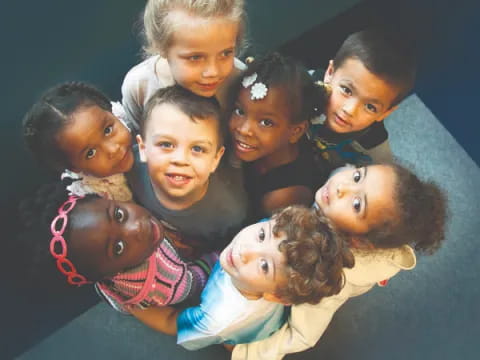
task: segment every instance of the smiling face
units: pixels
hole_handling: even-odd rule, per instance
[[[110,112],[103,109],[96,105],[83,107],[76,111],[71,116],[71,121],[67,123],[56,137],[57,143],[61,151],[65,152],[71,166],[70,170],[84,173],[99,177],[103,177],[126,172],[130,170],[133,165],[134,158],[131,147],[132,143],[131,135],[127,128]]]
[[[270,158],[274,159],[284,159],[290,151],[290,147],[297,142],[305,130],[305,123],[291,124],[290,119],[291,114],[287,105],[288,103],[283,89],[275,87],[269,87],[266,98],[255,100],[251,100],[251,96],[250,89],[241,89],[230,120],[230,132],[233,139],[234,148],[236,156],[241,160],[249,162],[261,159],[266,161]]]
[[[279,247],[280,243],[285,239],[285,235],[281,233],[277,236],[273,234],[272,230],[274,225],[274,219],[269,221],[257,223],[249,226],[240,231],[228,246],[222,252],[220,256],[220,263],[222,267],[231,277],[233,284],[245,297],[258,298],[263,296],[275,294],[276,288],[286,284],[286,265],[284,255],[280,252]]]
[[[366,68],[360,60],[353,58],[348,58],[339,68],[335,68],[332,60],[324,76],[324,82],[331,85],[332,91],[327,105],[326,114],[326,126],[337,133],[348,133],[362,130],[366,128],[376,121],[381,121],[397,108],[391,106],[393,102],[399,94],[399,88],[393,86],[371,72]]]
[[[340,169],[332,175],[328,181],[316,192],[315,203],[334,224],[341,230],[351,234],[364,234],[380,222],[395,215],[395,193],[396,175],[391,167],[384,165],[372,165],[363,168],[345,167]]]
[[[146,162],[153,187],[158,198],[165,207],[177,210],[187,208],[201,199],[207,191],[209,175],[215,171],[224,152],[223,146],[219,147],[219,137],[218,132],[219,120],[213,117],[208,117],[204,119],[192,119],[175,106],[165,103],[155,107],[152,111],[145,130],[145,138],[137,137],[141,160]]]
[[[220,86],[232,71],[239,24],[223,17],[219,18],[204,18],[193,16],[182,10],[174,10],[169,15],[172,24],[175,24],[175,30],[165,55],[170,67],[173,77],[178,84],[198,95],[208,97],[214,96]]]
[[[69,226],[68,251],[73,263],[81,270],[94,277],[88,280],[97,280],[115,275],[127,269],[138,265],[150,256],[163,238],[163,227],[147,210],[133,203],[119,202],[99,198],[93,200],[77,204],[69,220]]]

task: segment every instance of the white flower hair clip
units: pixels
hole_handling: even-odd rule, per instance
[[[257,73],[254,73],[250,75],[243,78],[242,83],[242,84],[244,88],[248,88],[250,86],[256,81],[257,77]]]
[[[259,99],[263,99],[267,94],[268,93],[268,89],[265,84],[264,84],[260,82],[256,82],[251,88],[251,99],[254,100]]]
[[[268,93],[268,89],[266,85],[260,81],[255,83],[258,77],[257,73],[254,73],[250,75],[243,78],[242,83],[243,87],[246,88],[251,87],[250,91],[251,95],[251,100],[263,99],[267,94]]]

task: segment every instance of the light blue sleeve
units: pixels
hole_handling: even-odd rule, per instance
[[[214,344],[223,343],[222,338],[216,330],[217,326],[210,315],[202,310],[201,306],[188,308],[180,314],[177,320],[177,327],[178,331],[177,336],[177,343],[189,350],[196,350]]]
[[[223,299],[222,293],[223,273],[218,261],[214,267],[206,286],[201,295],[201,303],[199,306],[188,308],[181,312],[177,319],[177,343],[189,350],[196,350],[213,344],[222,343],[223,339],[219,333],[224,326],[229,320],[224,317],[225,313],[222,309],[227,307],[230,313],[231,309]]]

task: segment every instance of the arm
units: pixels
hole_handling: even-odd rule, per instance
[[[232,355],[232,360],[275,360],[282,359],[286,354],[303,351],[312,347],[316,344],[326,329],[336,311],[349,297],[349,289],[344,289],[340,294],[323,299],[319,304],[315,305],[305,304],[292,306],[291,313],[287,323],[270,337],[264,340],[255,342],[248,344],[240,344],[235,346]]]
[[[152,306],[145,309],[140,309],[136,307],[131,307],[130,311],[135,317],[146,325],[157,331],[162,332],[169,335],[177,335],[177,325],[176,321],[180,310],[175,308],[166,306],[162,307]]]
[[[262,201],[262,205],[263,209],[266,213],[271,214],[274,210],[286,207],[287,206],[295,204],[302,204],[306,206],[310,206],[313,200],[313,195],[312,191],[308,187],[299,185],[297,186],[292,186],[272,191],[264,195]]]

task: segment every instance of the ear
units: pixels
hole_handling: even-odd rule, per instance
[[[308,122],[304,120],[304,122],[297,124],[293,125],[291,130],[291,134],[289,138],[289,142],[294,145],[303,135],[306,131],[308,126]]]
[[[147,162],[146,149],[146,147],[141,136],[142,135],[136,135],[136,140],[139,147],[139,153],[140,161],[143,162]]]
[[[280,298],[273,294],[269,293],[265,293],[264,292],[263,297],[266,301],[279,303],[285,305],[291,305],[287,303]]]
[[[376,121],[378,122],[382,121],[393,112],[398,108],[398,105],[394,106],[393,106],[384,112]]]
[[[362,249],[371,250],[375,249],[374,245],[370,242],[364,237],[356,235],[350,237],[350,239],[351,247],[355,249]]]
[[[215,172],[225,151],[225,147],[223,145],[222,147],[218,149],[216,154],[215,155],[214,162],[212,165],[211,173]]]
[[[329,64],[327,69],[324,75],[324,83],[330,83],[332,78],[335,71],[334,67],[333,60],[329,60]]]

